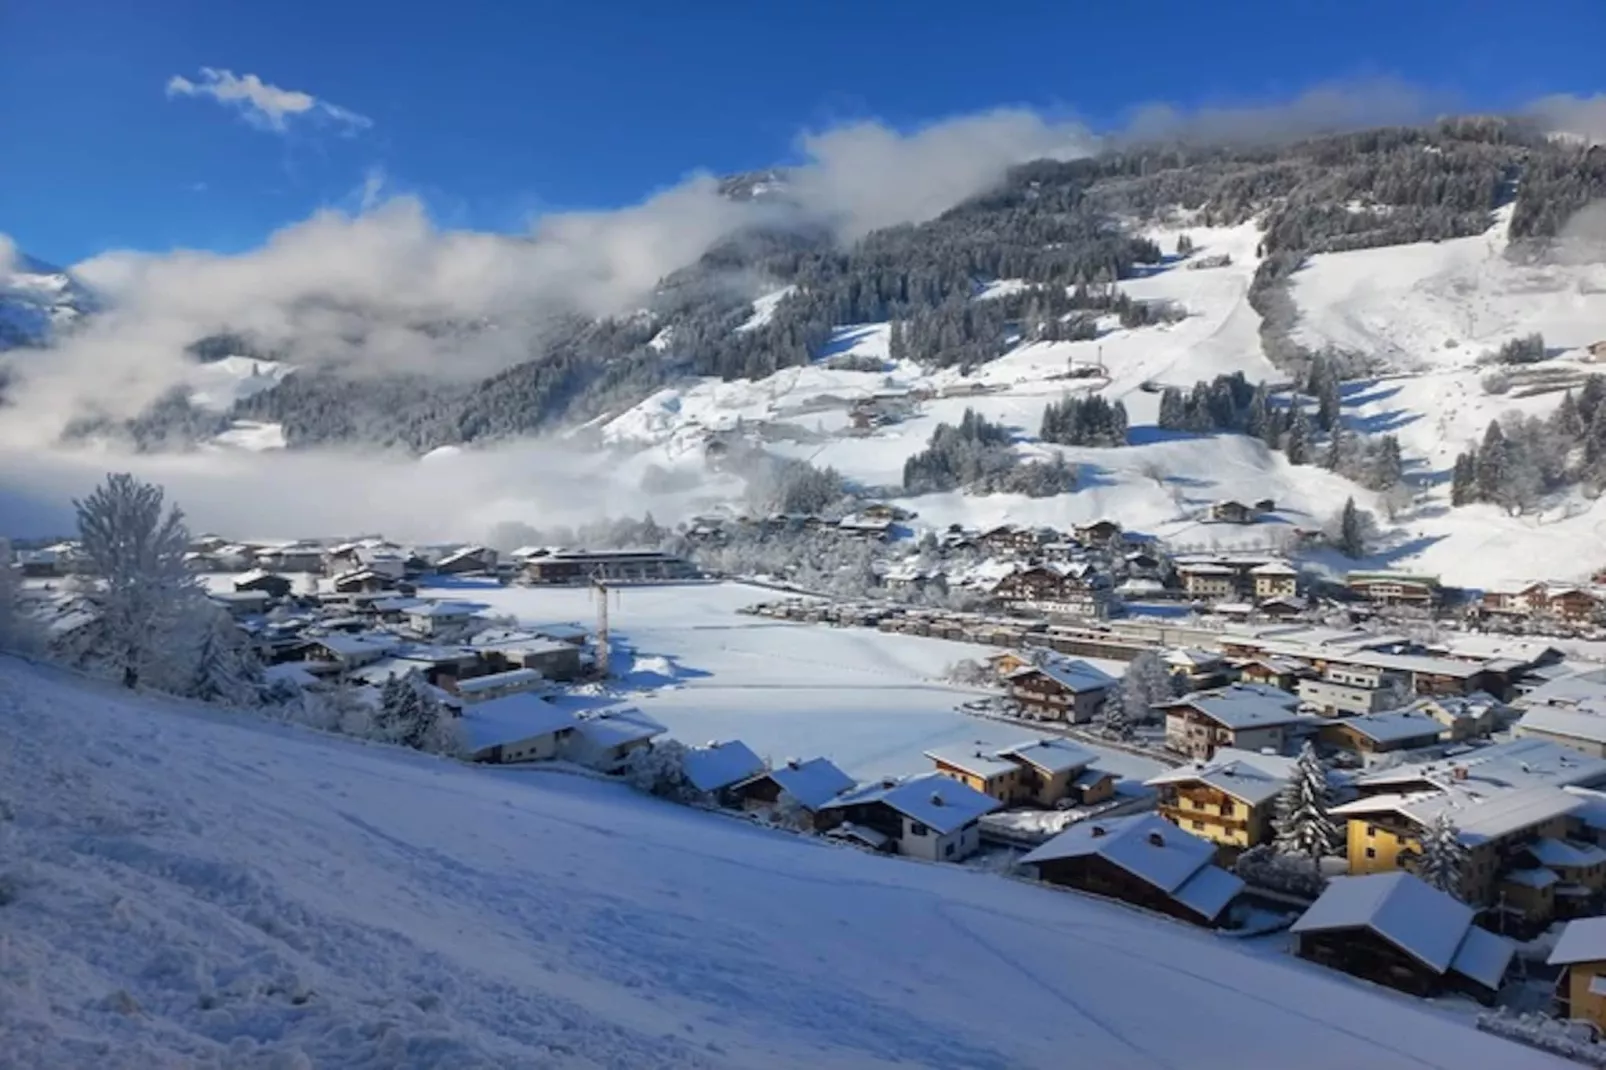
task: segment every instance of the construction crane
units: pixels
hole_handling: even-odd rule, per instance
[[[591,576],[591,586],[597,605],[598,612],[595,665],[598,675],[604,679],[608,677],[610,670],[610,641],[608,596],[611,590],[601,567],[598,567]]]

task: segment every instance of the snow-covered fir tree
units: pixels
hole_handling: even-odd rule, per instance
[[[1282,853],[1318,859],[1330,853],[1338,840],[1338,828],[1331,816],[1331,792],[1326,769],[1311,743],[1307,742],[1301,750],[1290,780],[1278,796],[1274,824],[1277,850]]]
[[[156,662],[170,659],[181,645],[173,640],[201,601],[200,587],[185,560],[190,536],[177,506],[165,510],[163,490],[124,473],[112,475],[85,499],[75,501],[82,552],[93,584],[90,599],[99,615],[94,649],[85,652],[117,674],[125,687],[136,687],[147,673],[165,668]]]
[[[1109,735],[1118,740],[1131,740],[1134,735],[1134,726],[1123,701],[1107,701],[1101,713],[1102,726]]]
[[[1415,866],[1416,874],[1430,885],[1459,899],[1463,895],[1462,887],[1463,875],[1467,861],[1467,851],[1460,838],[1460,833],[1447,812],[1441,810],[1434,818],[1421,842],[1422,849]]]
[[[1121,681],[1119,699],[1127,722],[1131,725],[1150,723],[1155,717],[1154,705],[1176,698],[1176,688],[1170,671],[1159,655],[1151,651],[1143,651],[1130,661]]]
[[[264,700],[266,688],[262,664],[244,632],[221,610],[213,611],[201,608],[199,624],[201,632],[195,654],[188,692],[190,696],[204,701],[242,707],[260,705]]]

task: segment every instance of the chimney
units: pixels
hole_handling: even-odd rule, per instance
[[[932,805],[940,807],[946,804],[945,803],[940,793],[935,791],[931,793],[930,800]]]
[[[1468,779],[1468,768],[1464,765],[1458,765],[1453,768],[1452,775],[1454,779],[1460,781]]]
[[[896,786],[898,782],[895,778],[885,777],[881,781],[881,786],[885,789],[890,789]]]
[[[1157,847],[1162,847],[1166,845],[1162,834],[1157,831],[1153,831],[1148,834],[1147,839],[1150,845]]]
[[[1090,831],[1091,836],[1096,838],[1104,836],[1107,834],[1107,830],[1101,825],[1092,825]]]

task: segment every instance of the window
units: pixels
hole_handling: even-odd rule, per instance
[[[1201,830],[1205,828],[1205,822],[1201,820],[1193,820],[1192,823],[1193,828],[1197,830]]]
[[[1367,825],[1366,830],[1366,836],[1369,838],[1375,838],[1377,831],[1377,827],[1374,825]]]
[[[1369,846],[1365,848],[1365,858],[1376,858],[1376,849]]]
[[[925,837],[928,833],[928,827],[921,823],[912,821],[910,823],[910,834],[917,837]]]
[[[955,850],[955,845],[951,842],[947,844],[946,843],[944,851],[945,857],[952,857]]]

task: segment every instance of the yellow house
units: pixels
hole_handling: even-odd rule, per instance
[[[1223,847],[1241,850],[1270,840],[1276,799],[1291,777],[1294,760],[1226,748],[1211,759],[1170,770],[1146,782],[1158,791],[1158,813],[1180,828]]]
[[[1575,920],[1567,924],[1548,960],[1549,965],[1563,966],[1564,970],[1557,987],[1558,1011],[1563,1018],[1592,1022],[1599,1029],[1606,1030],[1606,918],[1595,917]]]
[[[1092,805],[1114,797],[1117,776],[1093,765],[1099,755],[1066,739],[1047,738],[1030,741],[992,752],[979,748],[947,748],[925,752],[938,773],[959,781],[1008,805],[1032,805],[1048,808],[1067,800],[1083,805]]]
[[[982,749],[955,747],[926,752],[926,757],[932,760],[936,772],[965,784],[975,790],[1007,804],[1015,801],[1019,791],[1022,769],[1016,763],[996,756]]]
[[[1563,838],[1568,828],[1568,815],[1582,803],[1557,787],[1539,786],[1504,790],[1481,796],[1466,790],[1430,790],[1365,797],[1333,809],[1333,816],[1346,821],[1346,844],[1350,875],[1360,875],[1412,868],[1422,851],[1422,840],[1440,812],[1446,812],[1467,853],[1460,893],[1468,904],[1493,904],[1502,879],[1512,868],[1524,845],[1548,838]]]

